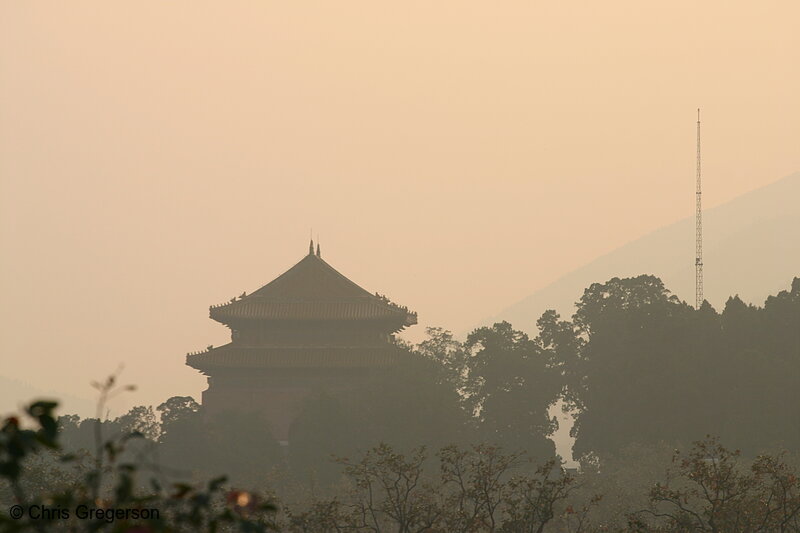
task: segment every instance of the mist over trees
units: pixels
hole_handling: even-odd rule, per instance
[[[574,415],[575,459],[594,461],[616,455],[634,443],[644,445],[685,445],[711,434],[751,456],[771,447],[800,449],[800,318],[800,278],[794,278],[790,288],[768,298],[763,307],[749,306],[733,295],[720,313],[707,304],[697,310],[670,294],[658,278],[647,275],[592,284],[580,298],[575,315],[567,320],[548,310],[537,321],[538,334],[534,339],[505,322],[474,330],[463,342],[441,328],[429,328],[427,340],[407,348],[407,356],[395,367],[375,373],[366,384],[347,390],[320,390],[309,397],[291,429],[287,459],[293,470],[312,472],[332,481],[338,474],[330,455],[348,456],[387,442],[404,453],[423,445],[433,450],[452,444],[468,445],[487,443],[547,461],[556,454],[551,437],[559,424],[547,412],[560,399]],[[252,405],[212,419],[203,415],[202,407],[191,397],[172,397],[154,409],[140,405],[114,421],[103,421],[105,432],[138,431],[161,446],[162,457],[177,467],[248,472],[250,467],[237,468],[236,461],[248,463],[251,449],[265,465],[282,462],[284,455]],[[74,415],[61,417],[66,447],[91,449],[94,419],[81,420]]]
[[[688,443],[711,433],[752,455],[770,446],[800,449],[800,315],[800,279],[794,278],[791,289],[769,297],[762,308],[746,305],[736,296],[730,298],[721,314],[705,303],[698,311],[671,295],[658,279],[649,275],[630,279],[613,279],[604,284],[594,284],[584,292],[573,320],[575,340],[562,350],[566,379],[566,401],[578,412],[572,432],[576,440],[574,451],[579,458],[616,452],[629,443]]]
[[[288,502],[285,526],[294,531],[543,531],[546,524],[556,531],[797,531],[800,502],[796,469],[800,447],[800,278],[757,308],[732,295],[720,313],[707,304],[697,310],[673,296],[658,278],[647,275],[592,284],[585,290],[571,319],[546,310],[538,320],[535,338],[504,322],[476,329],[463,342],[442,328],[430,328],[425,342],[405,347],[408,355],[395,367],[374,373],[369,381],[348,390],[319,390],[308,398],[291,428],[289,447],[281,447],[253,405],[211,418],[192,397],[173,397],[156,407],[139,406],[115,420],[83,419],[70,414],[57,418],[60,448],[87,464],[97,457],[98,431],[112,441],[133,433],[139,437],[116,452],[123,460],[154,465],[160,477],[187,482],[227,475],[232,486],[275,491]],[[559,426],[548,410],[559,401],[574,414],[574,456],[582,463],[580,472],[565,472],[550,438]],[[30,488],[81,482],[80,477],[45,457],[29,463]],[[407,484],[404,495],[386,489],[388,478]],[[760,516],[766,526],[756,527],[753,516]],[[707,487],[722,491],[710,498]],[[783,511],[769,507],[780,500]],[[730,524],[751,524],[738,530]],[[376,490],[368,500],[365,489]]]

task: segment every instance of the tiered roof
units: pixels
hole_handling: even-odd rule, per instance
[[[274,328],[304,329],[321,327],[322,323],[347,325],[390,334],[417,323],[417,315],[406,308],[390,302],[386,297],[368,292],[342,275],[321,258],[318,247],[315,254],[310,246],[309,254],[282,275],[253,293],[210,308],[210,317],[236,330],[270,325]],[[375,342],[368,346],[356,340],[349,346],[341,339],[334,342],[316,344],[313,339],[300,337],[296,345],[287,346],[280,342],[268,340],[257,346],[236,341],[216,348],[210,346],[205,351],[187,354],[187,364],[207,374],[223,369],[338,368],[370,368],[387,366],[396,360],[402,350],[388,341],[380,342],[376,332]]]
[[[417,323],[417,315],[406,308],[396,305],[384,297],[368,292],[338,272],[317,254],[310,253],[282,275],[253,293],[210,308],[210,318],[229,326],[242,322],[261,321],[378,321],[390,323],[394,332]]]
[[[238,346],[231,343],[215,348],[211,347],[204,351],[187,354],[187,365],[207,373],[212,372],[216,369],[256,369],[260,368],[281,369],[315,368],[320,369],[349,369],[386,367],[396,362],[401,353],[402,349],[393,345],[365,347],[309,346],[283,347],[252,347]]]

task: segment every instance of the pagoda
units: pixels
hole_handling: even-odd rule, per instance
[[[319,244],[315,252],[312,240],[308,255],[283,274],[251,294],[244,294],[226,303],[210,307],[210,317],[231,329],[231,342],[219,347],[209,346],[205,351],[187,354],[186,363],[208,377],[208,388],[201,396],[206,415],[216,416],[229,410],[260,412],[269,424],[275,438],[283,444],[288,443],[290,426],[303,407],[303,400],[314,390],[338,390],[358,384],[376,370],[392,365],[402,356],[403,350],[394,343],[394,334],[418,322],[416,314],[389,301],[386,297],[369,293],[337,271],[321,258]]]

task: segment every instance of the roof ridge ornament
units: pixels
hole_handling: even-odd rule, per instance
[[[319,240],[318,241],[316,247],[316,256],[320,258],[321,258],[321,254]]]
[[[309,255],[314,255],[314,246],[313,239],[314,238],[310,239],[309,250]]]

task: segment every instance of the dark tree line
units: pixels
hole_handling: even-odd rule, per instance
[[[790,289],[768,298],[762,308],[744,304],[738,297],[731,297],[720,314],[706,303],[698,311],[671,295],[658,279],[649,275],[630,279],[613,279],[604,284],[594,284],[584,292],[572,321],[573,335],[556,344],[564,370],[567,402],[578,413],[572,435],[576,437],[575,452],[578,457],[601,456],[618,451],[631,442],[656,443],[660,441],[685,444],[711,433],[751,455],[775,445],[800,450],[800,279],[795,278]],[[558,319],[551,315],[551,325]]]
[[[87,466],[62,447],[58,422],[52,415],[55,403],[35,402],[25,412],[37,427],[25,429],[19,418],[13,416],[0,423],[0,501],[10,512],[0,511],[0,531],[97,531],[137,533],[219,531],[261,532],[273,530],[300,533],[368,532],[375,533],[599,533],[603,532],[634,533],[745,533],[800,532],[800,481],[797,470],[785,461],[784,454],[762,455],[751,461],[742,460],[740,452],[725,448],[714,437],[697,442],[685,452],[675,451],[663,474],[650,484],[640,501],[628,499],[614,516],[601,512],[605,494],[596,492],[598,472],[566,472],[554,458],[538,464],[527,460],[524,453],[508,453],[490,444],[463,448],[451,444],[435,454],[436,470],[426,467],[429,456],[424,446],[403,454],[384,443],[352,458],[337,458],[344,473],[336,491],[329,495],[307,494],[305,498],[284,500],[234,488],[222,477],[193,483],[167,482],[147,462],[123,460],[128,444],[145,436],[135,430],[104,440],[96,462]],[[95,509],[95,517],[87,519],[78,513],[79,507]],[[611,496],[616,480],[613,475],[602,486]],[[45,507],[52,510],[46,517],[31,510]],[[42,455],[50,456],[51,463],[42,467]],[[65,476],[65,467],[74,469],[73,476]]]
[[[363,449],[384,440],[406,448],[422,443],[435,447],[451,443],[491,443],[546,459],[555,454],[550,438],[557,427],[557,420],[548,418],[548,409],[560,398],[574,414],[575,457],[589,459],[616,454],[633,443],[652,445],[662,442],[685,445],[713,433],[750,456],[769,448],[800,449],[800,278],[794,278],[790,288],[768,298],[762,308],[746,304],[733,295],[720,313],[706,303],[698,310],[677,299],[652,275],[594,284],[585,290],[571,319],[565,320],[553,311],[546,311],[537,322],[538,335],[532,338],[505,322],[474,330],[463,343],[442,329],[429,330],[429,339],[417,346],[401,371],[377,380],[374,389],[310,405],[303,424],[320,429],[319,434],[296,432],[297,440],[312,446],[325,435],[337,435],[338,450]]]
[[[570,320],[548,310],[538,319],[533,337],[504,322],[476,329],[462,342],[443,329],[431,328],[426,341],[407,348],[407,355],[398,365],[349,390],[319,391],[309,397],[290,431],[290,447],[281,449],[258,412],[237,412],[209,418],[191,397],[172,397],[155,408],[140,406],[113,420],[83,419],[73,415],[53,419],[59,434],[58,450],[68,455],[69,469],[54,452],[29,454],[23,471],[7,471],[16,462],[4,459],[4,472],[27,478],[16,486],[34,493],[92,485],[95,493],[115,489],[85,476],[101,476],[109,464],[136,464],[159,480],[186,483],[227,475],[234,487],[279,491],[289,501],[283,526],[298,531],[537,531],[546,526],[556,531],[797,531],[800,500],[795,457],[778,455],[777,450],[800,451],[800,278],[757,308],[731,296],[720,313],[706,303],[698,310],[677,299],[652,275],[594,284],[585,290]],[[578,477],[561,469],[551,438],[558,424],[548,411],[560,400],[574,415],[575,456],[583,466]],[[9,443],[19,434],[13,421],[5,423]],[[124,468],[117,480],[133,491]],[[7,501],[15,494],[0,485],[0,496]],[[47,425],[43,440],[54,439],[53,428]],[[527,470],[518,468],[522,457],[528,461]]]
[[[287,475],[324,484],[336,481],[342,470],[329,460],[332,455],[351,456],[386,442],[404,453],[422,445],[434,450],[450,445],[492,444],[545,461],[556,456],[551,437],[558,424],[547,412],[559,399],[574,413],[575,458],[592,461],[616,455],[633,443],[685,445],[712,433],[750,456],[769,448],[800,449],[800,279],[795,278],[790,289],[769,297],[762,308],[746,304],[734,295],[719,314],[706,303],[698,311],[670,294],[658,277],[641,276],[591,285],[577,303],[577,311],[568,321],[547,310],[536,323],[538,334],[533,338],[504,322],[476,329],[462,342],[440,328],[430,328],[428,339],[416,346],[406,346],[408,354],[399,365],[348,391],[319,391],[308,398],[303,411],[291,429],[289,451],[281,450],[258,413],[227,413],[213,420],[203,416],[201,406],[190,397],[172,397],[155,409],[139,406],[116,420],[102,422],[107,434],[137,430],[158,446],[161,458],[177,470],[222,473],[252,484],[280,466]],[[95,420],[68,416],[60,419],[67,448],[93,450]],[[258,467],[250,460],[258,456]]]

